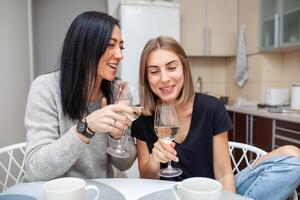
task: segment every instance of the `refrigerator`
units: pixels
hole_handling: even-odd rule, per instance
[[[121,63],[118,76],[122,79],[127,81],[131,89],[134,104],[138,104],[139,102],[138,84],[139,78],[139,66],[141,51],[148,40],[162,35],[166,36],[170,36],[179,41],[180,37],[180,18],[179,3],[175,1],[123,1],[125,0],[119,2],[116,9],[121,26],[122,36],[123,37],[125,50],[123,51],[124,57]]]

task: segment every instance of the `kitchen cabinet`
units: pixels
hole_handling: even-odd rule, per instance
[[[260,0],[250,0],[252,1],[246,0],[238,0],[238,28],[237,32],[241,29],[242,25],[245,25],[246,48],[246,52],[249,56],[249,54],[254,54],[259,53],[259,20]]]
[[[233,129],[234,135],[234,141],[244,143],[249,143],[249,115],[244,114],[240,113],[234,113],[234,131]]]
[[[300,48],[300,0],[261,0],[261,41],[260,46],[262,50],[286,49],[293,48]]]
[[[272,119],[246,114],[235,112],[230,113],[232,114],[228,113],[232,116],[233,126],[232,135],[231,137],[229,133],[229,140],[235,141],[237,142],[246,143],[260,148],[268,152],[272,150],[273,145],[272,135],[273,125],[273,121]]]
[[[181,43],[185,50],[188,56],[233,56],[236,54],[237,28],[237,0],[190,0],[187,4],[184,0],[180,0],[181,24]]]
[[[272,150],[281,146],[288,145],[292,145],[296,146],[300,149],[300,121],[298,123],[281,120],[244,113],[240,113],[235,111],[228,111],[233,123],[233,130],[229,131],[229,140],[239,142],[246,143],[260,148],[268,152],[272,151]],[[298,193],[298,198],[300,198],[299,191],[300,193],[300,185],[297,189]],[[238,157],[242,155],[235,154],[233,155]],[[242,166],[246,166],[246,164],[242,163]]]
[[[250,143],[248,142],[249,138],[249,115],[235,112],[232,112],[228,114],[232,117],[233,127],[232,131],[231,129],[232,135],[230,138],[230,133],[229,136],[229,141],[233,141],[243,143]],[[235,158],[235,160],[240,160],[238,159],[242,157],[242,152],[240,151],[236,151],[232,153]],[[242,169],[247,167],[247,163],[245,163],[244,161],[240,164],[240,168]],[[250,153],[247,155],[251,158],[252,157],[251,153]]]
[[[275,148],[277,148],[284,145],[294,145],[300,148],[300,123],[294,123],[280,120],[276,120],[275,127]],[[299,200],[300,198],[300,185],[297,189],[298,195]]]
[[[233,123],[233,129],[229,133],[229,140],[244,143],[250,144],[265,150],[265,151],[269,152],[278,147],[285,145],[294,145],[300,148],[300,123],[282,120],[245,113],[240,113],[236,111],[228,111]]]
[[[298,0],[285,0],[281,2],[283,3],[282,19],[282,30],[281,28],[282,34],[282,42],[284,46],[288,46],[291,44],[296,44],[300,45],[300,1]]]
[[[241,142],[242,143],[248,143],[248,135],[249,119],[247,114],[244,114],[236,112],[228,111],[228,113],[232,121],[233,125],[233,129],[228,132],[228,137],[229,141]]]
[[[270,152],[272,149],[272,141],[273,119],[266,118],[257,116],[251,116],[250,123],[251,121],[250,128],[250,144],[254,146],[258,147],[265,150],[265,151]]]
[[[233,132],[234,128],[229,131],[228,132],[228,139],[229,141],[233,141],[234,137]],[[233,122],[233,117],[234,113],[230,111],[228,111],[228,113],[232,122]]]
[[[275,133],[275,148],[285,145],[294,145],[300,148],[300,124],[289,122],[284,121],[280,120],[276,120]]]

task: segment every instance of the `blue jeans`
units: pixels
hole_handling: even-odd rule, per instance
[[[268,159],[252,167],[251,166],[246,168],[236,175],[235,178],[237,193],[244,196],[257,200],[285,200],[292,194],[295,189],[300,183],[300,160],[295,157],[291,156],[277,156]]]

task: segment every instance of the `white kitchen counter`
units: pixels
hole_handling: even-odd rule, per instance
[[[275,119],[287,121],[291,122],[300,123],[300,113],[272,113],[267,110],[269,109],[263,108],[259,108],[252,106],[239,106],[227,105],[226,108],[229,112],[230,111],[247,114],[263,117]]]

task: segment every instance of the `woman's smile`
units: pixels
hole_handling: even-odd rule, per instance
[[[167,50],[161,49],[157,49],[149,54],[147,66],[147,73],[149,85],[154,93],[160,98],[162,102],[167,103],[173,103],[178,97],[182,89],[184,80],[183,71],[183,67],[181,62],[178,56],[173,52]]]
[[[167,95],[171,94],[174,90],[175,86],[175,83],[174,85],[166,86],[161,87],[160,89],[163,94]]]

